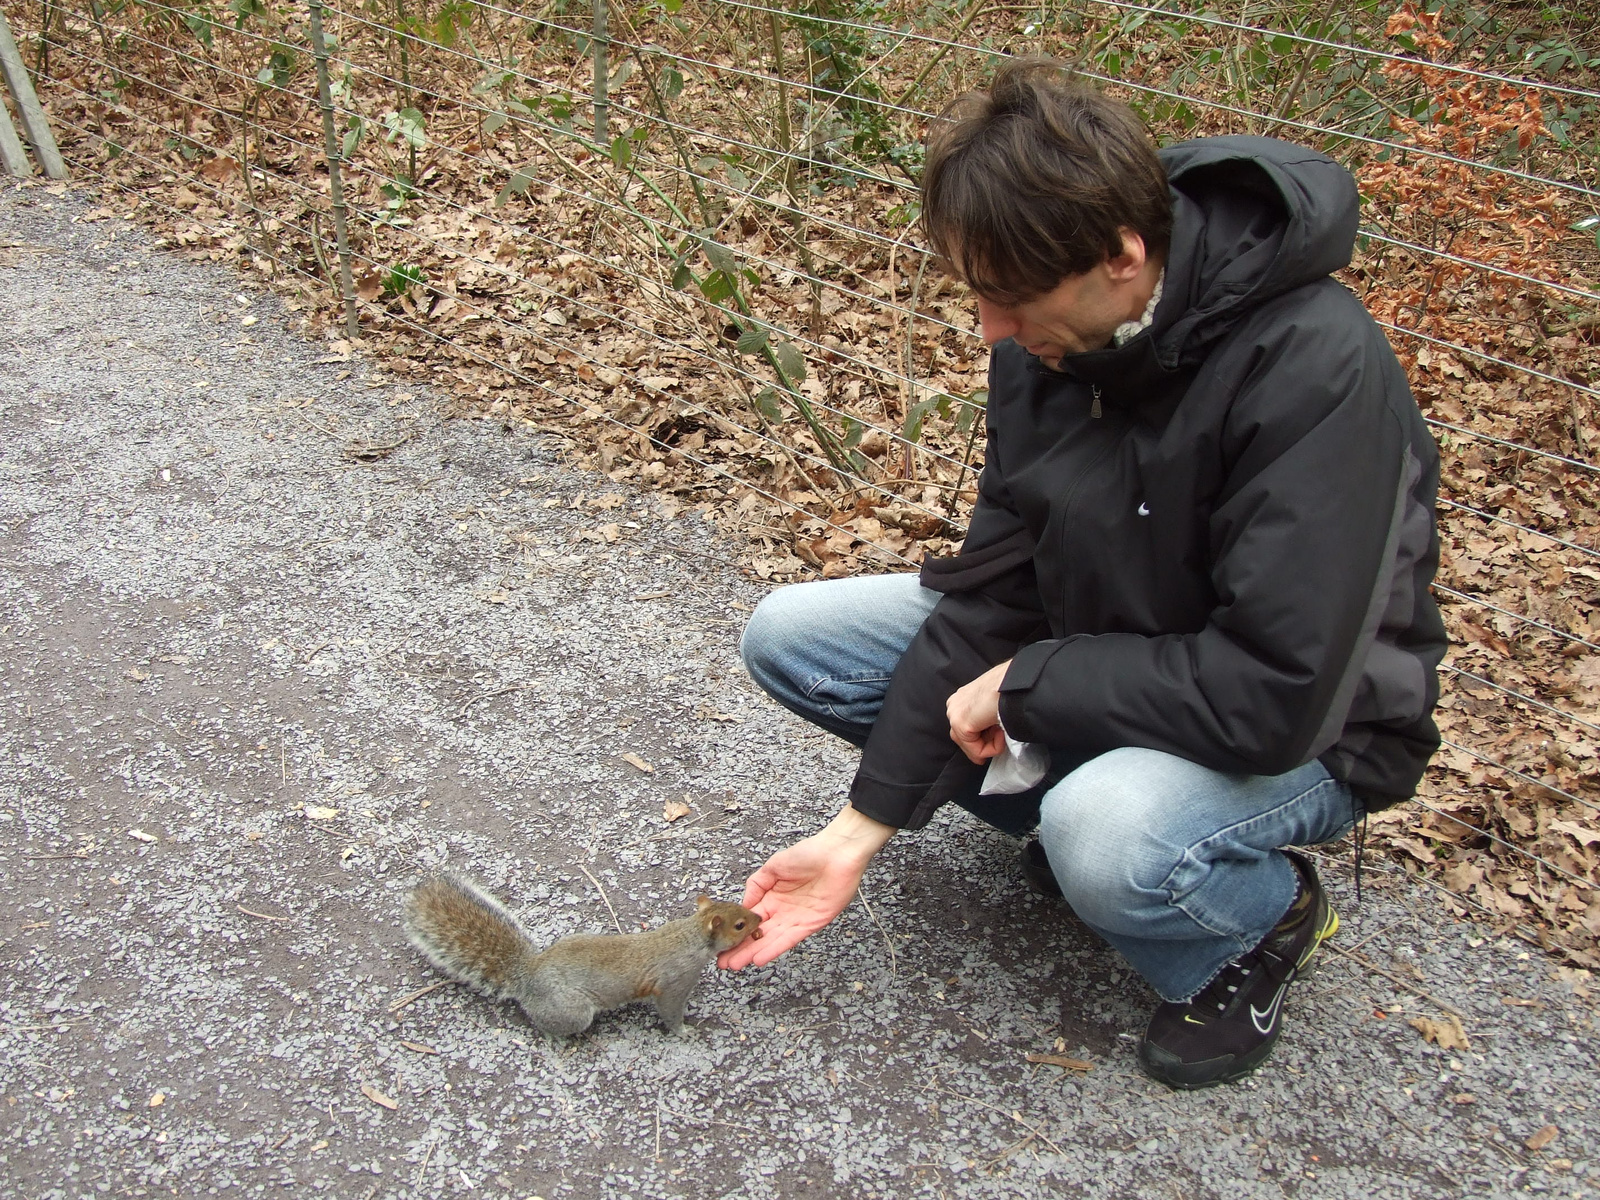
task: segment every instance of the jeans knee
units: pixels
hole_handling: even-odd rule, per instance
[[[1143,756],[1158,753],[1128,747],[1102,755],[1074,771],[1046,794],[1040,808],[1040,837],[1063,892],[1077,913],[1092,924],[1115,928],[1117,915],[1151,903],[1176,864],[1173,850],[1159,836],[1162,795],[1150,786]]]
[[[772,691],[772,681],[784,674],[781,665],[785,657],[784,649],[793,638],[793,624],[784,616],[787,605],[784,594],[788,589],[784,588],[771,593],[760,601],[748,621],[740,639],[739,652],[747,673],[765,690]]]

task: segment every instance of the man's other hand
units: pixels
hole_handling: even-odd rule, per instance
[[[999,754],[1005,747],[1004,733],[999,722],[999,689],[1010,663],[1007,659],[952,694],[946,704],[951,738],[972,762],[982,764]]]
[[[749,877],[742,903],[762,917],[761,935],[719,955],[718,965],[736,971],[750,965],[765,965],[831,922],[852,900],[868,863],[896,830],[847,807],[820,832],[777,853]]]

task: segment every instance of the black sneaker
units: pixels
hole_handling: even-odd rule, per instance
[[[1060,897],[1064,894],[1054,874],[1042,845],[1037,838],[1029,838],[1021,850],[1021,870],[1027,884],[1033,891],[1047,896]]]
[[[1285,850],[1300,876],[1300,886],[1287,914],[1258,946],[1227,964],[1212,982],[1186,1004],[1162,1003],[1152,1017],[1138,1055],[1142,1068],[1153,1078],[1176,1089],[1194,1089],[1237,1080],[1252,1071],[1267,1058],[1280,1033],[1283,999],[1289,984],[1308,973],[1320,944],[1335,933],[1339,923],[1309,861],[1300,854]]]

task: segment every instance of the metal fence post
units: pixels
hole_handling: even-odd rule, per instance
[[[322,6],[319,0],[309,0],[311,38],[316,70],[318,98],[322,114],[325,139],[325,157],[329,173],[331,206],[333,214],[338,261],[339,287],[344,306],[346,328],[349,338],[359,338],[360,330],[352,283],[347,230],[346,206],[344,201],[341,168],[343,157],[339,140],[336,134],[328,71],[328,53],[322,25]]]
[[[609,145],[608,118],[608,55],[607,0],[593,0],[593,20],[591,46],[593,73],[594,138],[603,147]]]

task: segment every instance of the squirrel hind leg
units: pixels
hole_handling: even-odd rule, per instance
[[[544,1033],[557,1036],[571,1036],[582,1032],[590,1027],[596,1012],[595,1006],[584,996],[571,994],[543,994],[521,998],[520,1004],[530,1021]]]

